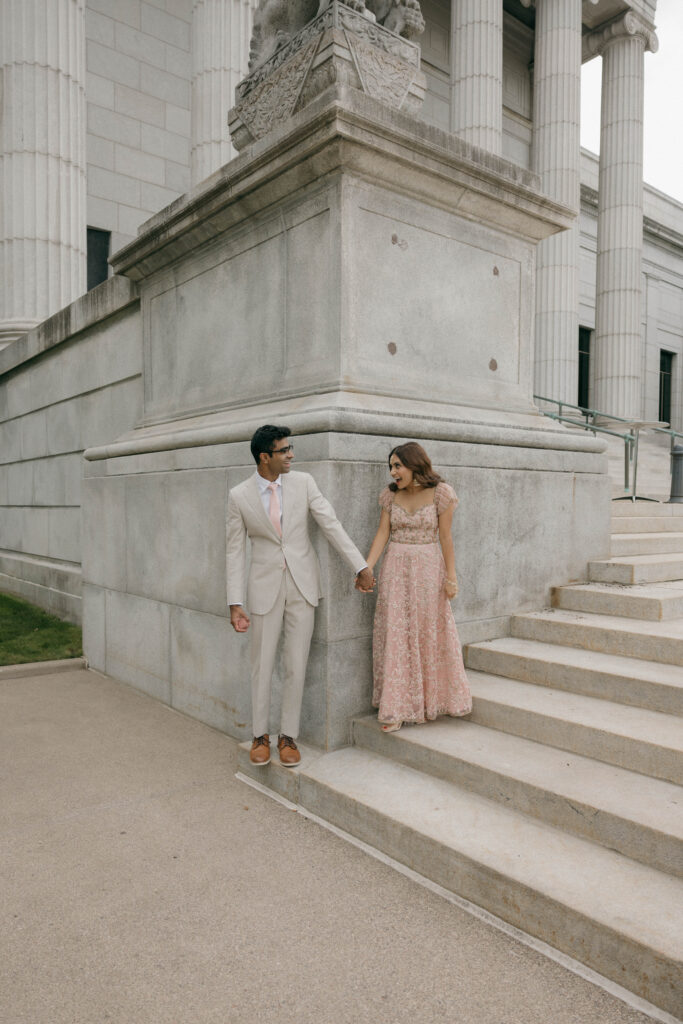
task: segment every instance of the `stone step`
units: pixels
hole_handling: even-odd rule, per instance
[[[664,622],[656,622],[556,609],[549,609],[544,611],[512,616],[510,622],[511,636],[539,641],[680,666],[683,665],[683,619],[677,619]]]
[[[580,961],[672,1014],[680,1008],[682,939],[679,925],[683,885],[680,880],[578,837],[566,833],[441,780],[356,747],[326,754],[300,773],[300,797],[303,807],[439,884]]]
[[[642,515],[629,517],[625,516],[613,517],[611,525],[612,534],[640,533],[679,532],[683,531],[683,518],[670,516],[646,516]]]
[[[610,544],[610,555],[615,556],[666,553],[679,554],[683,555],[683,532],[678,532],[652,534],[644,533],[612,534]]]
[[[465,650],[466,663],[469,668],[526,682],[670,714],[683,716],[683,672],[676,666],[518,638],[510,637],[468,645]]]
[[[683,554],[658,554],[653,555],[641,555],[623,556],[590,562],[588,566],[588,576],[591,581],[629,585],[633,584],[679,580],[683,580]]]
[[[683,726],[680,718],[582,695],[548,688],[475,671],[468,671],[473,698],[473,709],[469,719],[475,723],[568,751],[680,785],[683,784]]]
[[[441,720],[416,727],[404,726],[398,733],[384,734],[375,716],[354,720],[353,735],[355,745],[455,784],[473,792],[592,841],[667,873],[683,876],[683,790],[678,786],[466,721]]]
[[[654,517],[669,517],[683,519],[683,503],[673,503],[653,501],[613,501],[611,508],[613,518]]]
[[[675,581],[670,583],[654,584],[643,584],[626,587],[620,584],[600,584],[596,583],[572,585],[554,588],[552,592],[552,603],[555,608],[654,621],[662,621],[683,617],[683,581]]]

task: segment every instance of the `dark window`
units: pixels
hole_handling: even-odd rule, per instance
[[[583,408],[589,408],[589,383],[590,361],[590,346],[591,330],[580,326],[579,331],[579,352],[578,375],[578,397],[577,404]]]
[[[671,423],[671,403],[672,381],[674,354],[660,349],[659,405],[659,421],[669,424]]]
[[[111,232],[87,227],[87,290],[89,291],[107,279],[109,268],[107,260],[109,255]]]

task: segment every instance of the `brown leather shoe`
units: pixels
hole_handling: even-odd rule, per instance
[[[270,743],[268,733],[258,737],[254,737],[250,753],[250,759],[251,763],[257,766],[264,766],[270,763]]]
[[[278,749],[280,753],[280,764],[286,767],[293,767],[299,764],[301,759],[301,755],[293,738],[281,734],[278,739]]]

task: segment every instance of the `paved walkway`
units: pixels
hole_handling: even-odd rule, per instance
[[[647,1024],[647,1017],[444,900],[326,830],[235,780],[236,742],[99,673],[83,670],[15,678],[0,674],[0,834],[1,838],[0,1021],[12,1024],[371,1024]]]

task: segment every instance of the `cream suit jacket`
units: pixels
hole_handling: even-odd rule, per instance
[[[357,573],[367,563],[342,527],[331,505],[323,496],[311,474],[292,471],[280,476],[282,491],[283,535],[279,536],[265,511],[259,491],[256,472],[247,480],[231,489],[228,499],[227,524],[227,588],[228,604],[244,604],[247,536],[251,543],[251,562],[246,597],[246,607],[254,614],[267,614],[275,603],[285,567],[289,569],[296,585],[306,600],[317,607],[321,594],[319,563],[309,536],[308,517],[310,513],[327,539]]]

